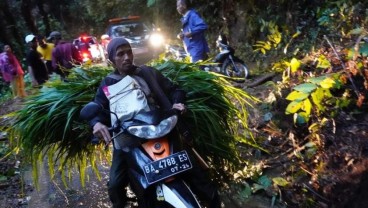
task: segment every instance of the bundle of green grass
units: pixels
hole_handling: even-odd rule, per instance
[[[86,168],[90,165],[98,175],[97,166],[99,155],[107,153],[100,146],[92,145],[90,141],[91,135],[91,129],[87,124],[79,120],[79,113],[82,107],[92,100],[101,81],[107,74],[111,72],[112,68],[100,66],[83,66],[74,68],[69,76],[69,82],[62,82],[57,79],[47,82],[43,88],[34,96],[28,97],[22,109],[11,114],[14,119],[14,124],[7,129],[10,133],[13,142],[19,145],[25,154],[29,155],[31,160],[36,168],[38,162],[47,156],[51,175],[53,176],[54,170],[65,171],[73,167],[78,167],[83,183]],[[159,60],[150,64],[157,69],[187,92],[187,103],[188,111],[183,118],[189,126],[194,138],[194,146],[211,165],[213,169],[224,170],[224,166],[232,167],[238,165],[240,160],[236,144],[242,143],[256,146],[247,124],[248,114],[247,109],[256,100],[241,89],[235,87],[224,76],[200,70],[197,64],[181,62]],[[33,175],[37,178],[37,167]]]

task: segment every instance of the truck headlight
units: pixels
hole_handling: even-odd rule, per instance
[[[164,42],[164,38],[162,34],[157,33],[153,33],[150,37],[149,42],[150,40],[150,44],[154,47],[158,47],[162,46]]]

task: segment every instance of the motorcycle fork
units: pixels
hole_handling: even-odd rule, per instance
[[[233,59],[232,55],[229,55],[229,58],[231,62],[232,63],[235,70],[235,72],[237,72],[238,74],[239,71]]]
[[[155,161],[169,156],[170,154],[170,148],[168,140],[169,139],[165,137],[157,139],[151,140],[150,140],[142,144],[143,149],[146,151],[151,158],[151,159]]]

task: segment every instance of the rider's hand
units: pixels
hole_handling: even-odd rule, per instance
[[[193,35],[189,32],[186,32],[182,35],[188,38],[191,38],[192,36]]]
[[[175,109],[179,110],[181,113],[182,114],[184,114],[186,112],[186,108],[184,104],[180,103],[174,103],[172,108]]]
[[[181,31],[177,36],[178,39],[183,39],[184,37],[183,33]]]
[[[106,144],[109,144],[111,140],[111,136],[110,134],[107,126],[99,122],[97,122],[93,127],[93,133],[95,136],[100,138],[104,140]]]

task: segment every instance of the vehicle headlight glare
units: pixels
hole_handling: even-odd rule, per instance
[[[158,47],[163,45],[164,41],[164,39],[162,35],[157,33],[155,33],[151,35],[150,38],[150,44],[155,47]]]

